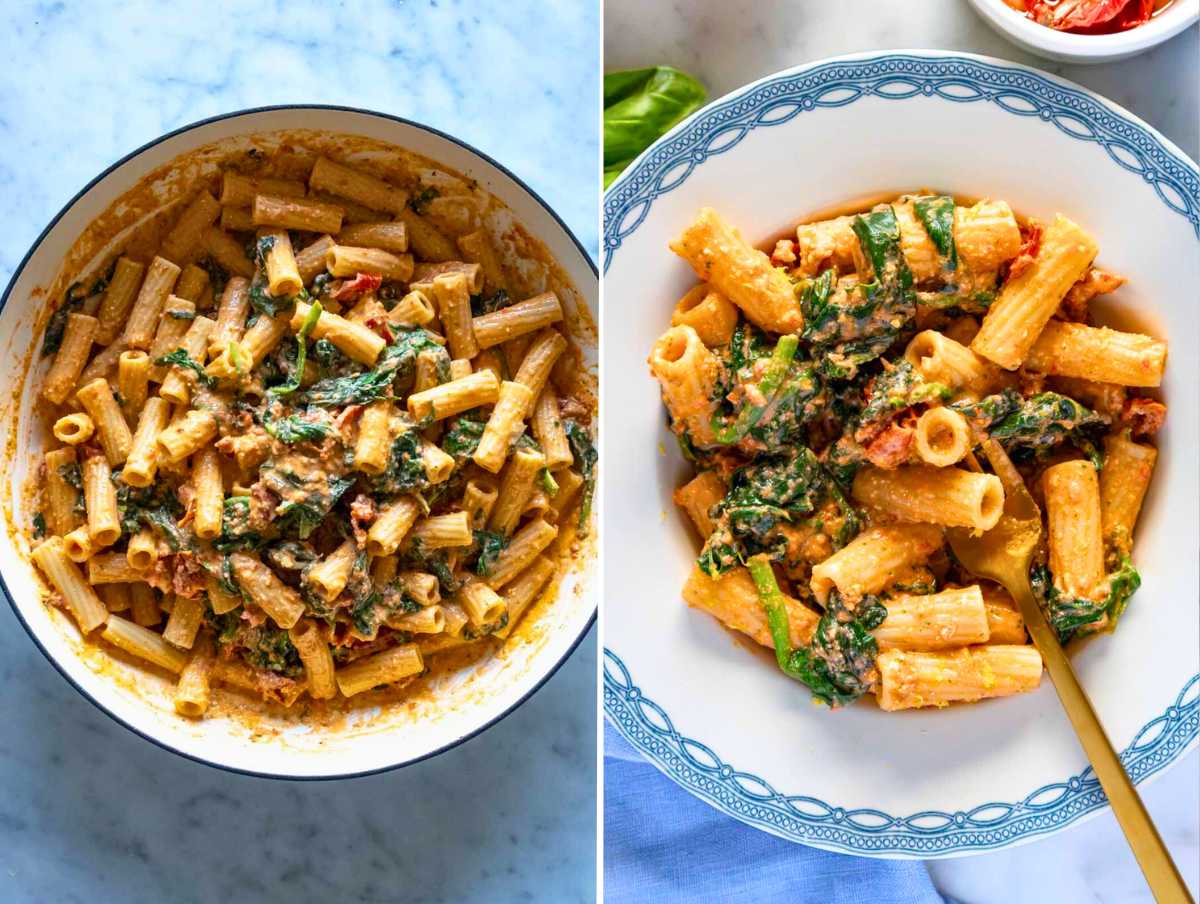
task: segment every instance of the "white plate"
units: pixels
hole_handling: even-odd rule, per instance
[[[40,603],[32,570],[11,522],[29,524],[19,490],[38,461],[41,443],[31,416],[37,380],[28,380],[20,396],[0,401],[0,449],[5,449],[3,530],[0,534],[0,582],[19,619],[48,659],[81,693],[122,724],[151,741],[189,758],[237,771],[288,778],[341,778],[405,765],[446,750],[496,722],[529,697],[571,653],[595,618],[596,556],[585,553],[576,559],[554,604],[534,610],[528,630],[524,623],[498,656],[438,678],[417,700],[375,708],[360,707],[343,722],[320,728],[305,723],[296,712],[286,718],[265,717],[256,723],[223,715],[192,722],[174,714],[169,682],[135,665],[115,659],[93,647],[83,648],[70,619]],[[55,282],[65,254],[86,226],[115,200],[157,169],[186,154],[195,169],[184,179],[163,178],[158,185],[163,204],[190,192],[198,177],[211,177],[229,148],[247,149],[249,138],[308,130],[340,147],[344,141],[359,142],[356,153],[388,156],[388,145],[414,152],[474,180],[507,206],[513,217],[541,242],[566,276],[560,295],[568,312],[584,306],[596,317],[598,286],[594,265],[562,221],[519,179],[487,156],[436,130],[382,114],[335,107],[293,106],[244,111],[187,126],[137,150],[98,176],[57,215],[24,258],[0,301],[0,386],[19,386],[27,353],[35,341],[34,318],[42,303],[30,294]],[[590,369],[596,364],[595,331],[569,312],[568,319]]]
[[[988,851],[1059,830],[1106,805],[1047,679],[1034,694],[947,709],[886,714],[865,703],[834,713],[811,704],[806,690],[742,648],[712,618],[685,607],[679,595],[696,551],[670,496],[688,470],[669,431],[645,358],[694,275],[666,246],[705,204],[716,208],[754,242],[769,238],[812,211],[876,192],[929,188],[1005,199],[1023,213],[1047,218],[1062,210],[1098,237],[1102,264],[1130,277],[1114,298],[1146,328],[1172,342],[1163,395],[1172,404],[1154,483],[1146,501],[1135,558],[1145,580],[1115,635],[1100,637],[1075,653],[1075,665],[1109,733],[1139,783],[1160,770],[1195,742],[1200,718],[1198,652],[1197,331],[1196,285],[1200,285],[1200,185],[1195,164],[1130,114],[1069,83],[1030,69],[977,57],[929,51],[852,56],[799,67],[748,86],[707,107],[648,150],[605,195],[605,313],[602,382],[608,430],[605,436],[605,712],[613,725],[675,782],[736,818],[790,840],[869,856],[929,858]]]

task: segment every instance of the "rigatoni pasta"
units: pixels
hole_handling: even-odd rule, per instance
[[[873,692],[883,710],[948,704],[1029,691],[1040,683],[1042,662],[1008,593],[968,572],[944,551],[943,527],[988,532],[1002,515],[1007,480],[1023,479],[1046,512],[1047,553],[1030,570],[1031,587],[1061,639],[1113,626],[1140,580],[1131,560],[1133,532],[1156,460],[1148,440],[1164,421],[1166,406],[1133,390],[1161,385],[1167,358],[1165,341],[1096,325],[1087,306],[1093,297],[1121,286],[1123,279],[1092,267],[1099,245],[1083,228],[1060,214],[1048,225],[1017,217],[1005,202],[987,198],[967,206],[948,196],[922,193],[898,197],[858,213],[800,225],[767,256],[747,242],[715,212],[705,208],[672,246],[702,281],[673,306],[670,327],[653,346],[649,362],[680,447],[697,472],[676,490],[674,499],[695,527],[703,546],[682,594],[688,604],[775,650],[778,666],[834,708]],[[1000,444],[1016,467],[1002,482],[979,449],[984,440]],[[557,472],[560,491],[573,485],[571,469]]]

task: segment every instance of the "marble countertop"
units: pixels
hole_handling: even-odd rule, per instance
[[[1077,82],[1130,109],[1168,137],[1194,159],[1200,159],[1200,80],[1197,76],[1200,34],[1196,26],[1144,55],[1124,62],[1093,66],[1064,65],[1034,57],[1004,40],[976,16],[964,0],[924,0],[900,3],[875,0],[842,0],[836,3],[769,4],[743,0],[605,0],[605,66],[609,70],[660,64],[671,64],[701,78],[714,98],[767,74],[804,61],[851,52],[903,48],[932,48],[975,52],[1033,65]],[[930,863],[935,884],[945,893],[970,904],[1022,901],[1151,903],[1152,899],[1110,811],[1097,817],[1052,838],[989,855]],[[1193,751],[1144,790],[1146,803],[1195,896],[1200,882],[1200,846],[1197,836],[1197,814],[1200,810],[1200,752]]]
[[[304,784],[245,778],[194,764],[152,746],[111,721],[77,694],[34,648],[6,604],[0,608],[0,839],[0,901],[21,902],[362,901],[592,901],[595,887],[596,631],[550,681],[521,708],[482,735],[437,758],[390,774],[344,782]],[[0,286],[50,217],[88,180],[118,157],[170,129],[221,112],[269,103],[314,102],[359,106],[405,115],[455,134],[506,164],[554,207],[595,257],[598,216],[598,9],[545,7],[530,0],[498,4],[483,17],[467,3],[357,2],[351,17],[344,6],[310,0],[231,5],[218,3],[157,3],[134,0],[73,4],[16,2],[0,4],[0,50],[10,75],[0,85],[0,191],[6,212],[0,227]]]

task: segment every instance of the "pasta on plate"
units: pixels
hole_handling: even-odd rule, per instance
[[[974,452],[987,436],[1004,446],[1046,515],[1046,543],[1030,572],[1034,591],[1061,639],[1112,629],[1141,581],[1131,561],[1134,529],[1157,455],[1149,440],[1162,425],[1166,406],[1140,392],[1160,385],[1166,362],[1166,342],[1093,324],[1089,303],[1124,281],[1094,264],[1099,247],[1086,230],[1061,214],[1048,223],[1019,219],[1003,200],[962,204],[947,195],[909,194],[856,213],[801,224],[768,254],[748,244],[718,212],[705,208],[671,245],[703,282],[682,297],[649,359],[683,454],[697,471],[674,495],[704,543],[682,594],[687,603],[775,652],[780,669],[809,687],[815,699],[837,708],[872,692],[885,711],[972,701],[1033,690],[1039,685],[1043,664],[1010,597],[1000,586],[973,578],[955,562],[942,534],[947,526],[985,532],[997,523],[1004,505],[1003,485]]]
[[[396,185],[362,168],[283,150],[224,169],[217,183],[197,186],[152,253],[122,248],[101,278],[74,285],[47,323],[42,352],[53,359],[39,389],[57,446],[45,453],[32,529],[33,558],[50,587],[50,601],[64,606],[85,634],[178,676],[174,706],[187,717],[204,715],[216,684],[250,691],[276,703],[349,697],[421,674],[430,655],[489,638],[501,644],[559,571],[559,533],[586,532],[595,477],[591,406],[556,293],[510,296],[519,283],[464,198],[433,184]]]

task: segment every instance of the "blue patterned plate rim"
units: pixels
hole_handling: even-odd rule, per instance
[[[681,186],[707,158],[731,150],[752,130],[785,123],[807,111],[850,104],[868,95],[888,100],[936,96],[953,103],[991,102],[1013,115],[1036,116],[1074,139],[1099,143],[1116,164],[1140,175],[1167,207],[1187,219],[1200,239],[1200,169],[1174,144],[1123,108],[1078,85],[1027,66],[977,55],[936,51],[899,51],[885,54],[861,53],[826,59],[781,71],[729,93],[683,122],[640,155],[607,192],[604,199],[603,268],[605,273],[622,244],[644,221],[655,199]],[[825,849],[877,857],[929,859],[985,853],[1055,832],[1107,808],[1107,800],[1090,767],[1063,781],[1043,785],[1016,802],[987,802],[956,812],[931,810],[899,816],[870,808],[846,809],[808,795],[785,795],[764,779],[726,763],[710,745],[679,734],[666,711],[642,692],[620,655],[604,647],[604,712],[610,724],[663,773],[694,795],[740,821],[786,839]],[[1200,733],[1200,673],[1193,675],[1160,714],[1143,726],[1120,756],[1136,785],[1156,775],[1195,745]],[[741,133],[709,149],[703,143],[719,129],[723,137],[735,129]]]

